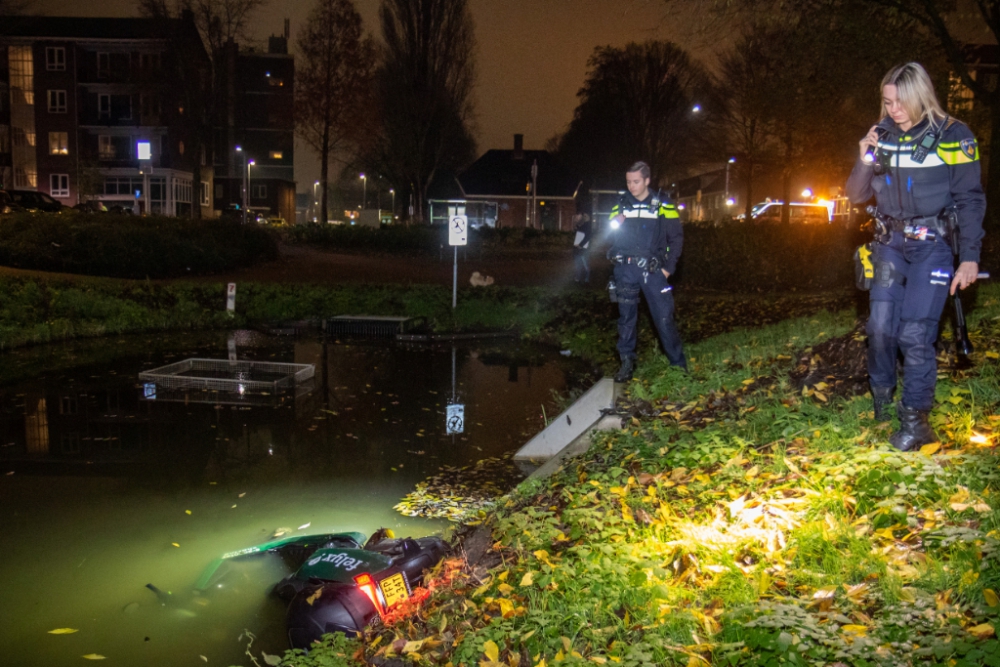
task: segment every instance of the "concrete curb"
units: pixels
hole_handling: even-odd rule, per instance
[[[566,410],[550,422],[548,426],[535,436],[514,455],[513,460],[531,478],[541,478],[550,475],[568,458],[585,452],[591,444],[591,436],[594,431],[622,429],[621,416],[605,414],[605,410],[613,407],[622,387],[610,378],[602,378]]]

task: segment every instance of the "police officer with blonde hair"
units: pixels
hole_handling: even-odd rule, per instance
[[[882,100],[880,121],[860,140],[858,158],[845,188],[851,202],[860,203],[876,198],[876,239],[872,249],[874,271],[868,324],[868,366],[876,420],[887,421],[896,383],[897,358],[901,352],[904,358],[903,389],[896,409],[901,428],[890,436],[890,444],[904,452],[938,440],[927,418],[933,404],[937,370],[935,345],[940,317],[949,295],[974,283],[977,278],[986,201],[981,184],[978,144],[969,127],[944,113],[927,72],[916,62],[893,67],[883,78],[880,88]],[[953,252],[959,259],[959,267],[954,269]]]
[[[619,305],[618,338],[617,347],[622,365],[614,377],[617,382],[629,381],[634,373],[639,296],[641,291],[649,307],[660,341],[671,365],[687,369],[681,340],[674,319],[674,303],[671,288],[667,280],[675,270],[683,246],[683,231],[676,207],[650,192],[650,167],[641,161],[632,165],[626,173],[627,191],[611,212],[612,241],[608,256],[614,264],[614,291]]]

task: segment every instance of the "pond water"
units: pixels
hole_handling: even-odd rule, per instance
[[[404,517],[391,508],[420,481],[447,465],[463,465],[514,451],[558,412],[555,399],[584,369],[555,351],[493,341],[464,345],[410,346],[390,342],[324,341],[317,334],[291,339],[241,332],[127,337],[41,347],[0,354],[0,663],[14,665],[79,665],[83,655],[98,654],[117,665],[247,665],[245,629],[255,634],[254,652],[281,653],[285,648],[282,603],[267,595],[269,586],[286,574],[278,558],[252,558],[240,563],[225,589],[194,596],[192,586],[210,561],[225,552],[264,542],[283,529],[293,535],[357,530],[367,535],[384,526],[413,537],[439,532],[445,521]],[[315,365],[315,378],[298,392],[235,396],[198,391],[149,394],[137,373],[191,357],[227,359],[234,345],[238,358]],[[464,405],[464,423],[459,433],[448,433],[448,404]],[[146,585],[171,593],[165,605]],[[59,627],[77,629],[73,634],[48,634]]]

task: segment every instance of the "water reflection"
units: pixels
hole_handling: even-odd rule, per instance
[[[309,337],[291,342],[250,332],[235,333],[237,358],[316,365],[311,389],[267,396],[266,406],[194,390],[182,396],[148,395],[137,373],[194,356],[229,360],[229,336],[214,334],[126,338],[26,350],[0,356],[0,546],[0,651],[8,665],[77,665],[81,655],[96,652],[125,664],[187,664],[204,654],[214,664],[248,663],[236,639],[245,627],[262,638],[256,646],[273,653],[282,650],[281,607],[265,597],[267,586],[281,576],[280,563],[250,562],[228,590],[202,600],[186,595],[203,567],[220,553],[262,542],[280,528],[310,532],[360,531],[367,534],[384,525],[414,537],[437,531],[442,523],[399,516],[390,508],[418,482],[445,465],[462,465],[512,451],[541,428],[543,410],[554,415],[553,393],[566,387],[569,362],[551,351],[511,343],[448,347],[338,341]],[[146,584],[177,594],[171,609],[163,608]],[[449,428],[449,405],[464,406],[462,429]],[[55,638],[46,631],[60,627],[80,628],[80,633]]]

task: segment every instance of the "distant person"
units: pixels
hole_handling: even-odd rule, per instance
[[[626,173],[627,192],[612,210],[610,218],[612,243],[608,256],[614,264],[613,284],[619,308],[617,348],[622,365],[614,377],[615,382],[626,382],[632,378],[635,367],[639,294],[643,293],[650,309],[659,338],[671,364],[686,370],[686,361],[681,340],[674,319],[674,302],[668,278],[675,270],[683,246],[683,231],[676,207],[650,192],[650,167],[644,162],[635,162]]]
[[[575,271],[574,281],[579,284],[589,284],[590,272],[588,260],[589,246],[592,234],[592,221],[590,213],[584,204],[578,202],[577,212],[573,218],[575,225],[575,232],[573,248]]]
[[[934,400],[937,372],[935,342],[943,308],[950,294],[977,281],[986,199],[981,185],[978,143],[967,125],[948,116],[941,107],[928,74],[919,63],[910,63],[892,68],[881,81],[881,119],[859,143],[859,156],[845,188],[850,201],[861,204],[874,197],[877,203],[876,236],[871,258],[874,270],[868,325],[868,366],[876,421],[887,421],[896,383],[897,358],[901,351],[904,357],[903,390],[897,409],[900,427],[888,440],[896,448],[905,452],[939,440],[927,419]],[[951,249],[953,224],[957,224],[957,248]],[[953,253],[960,261],[955,271]]]

